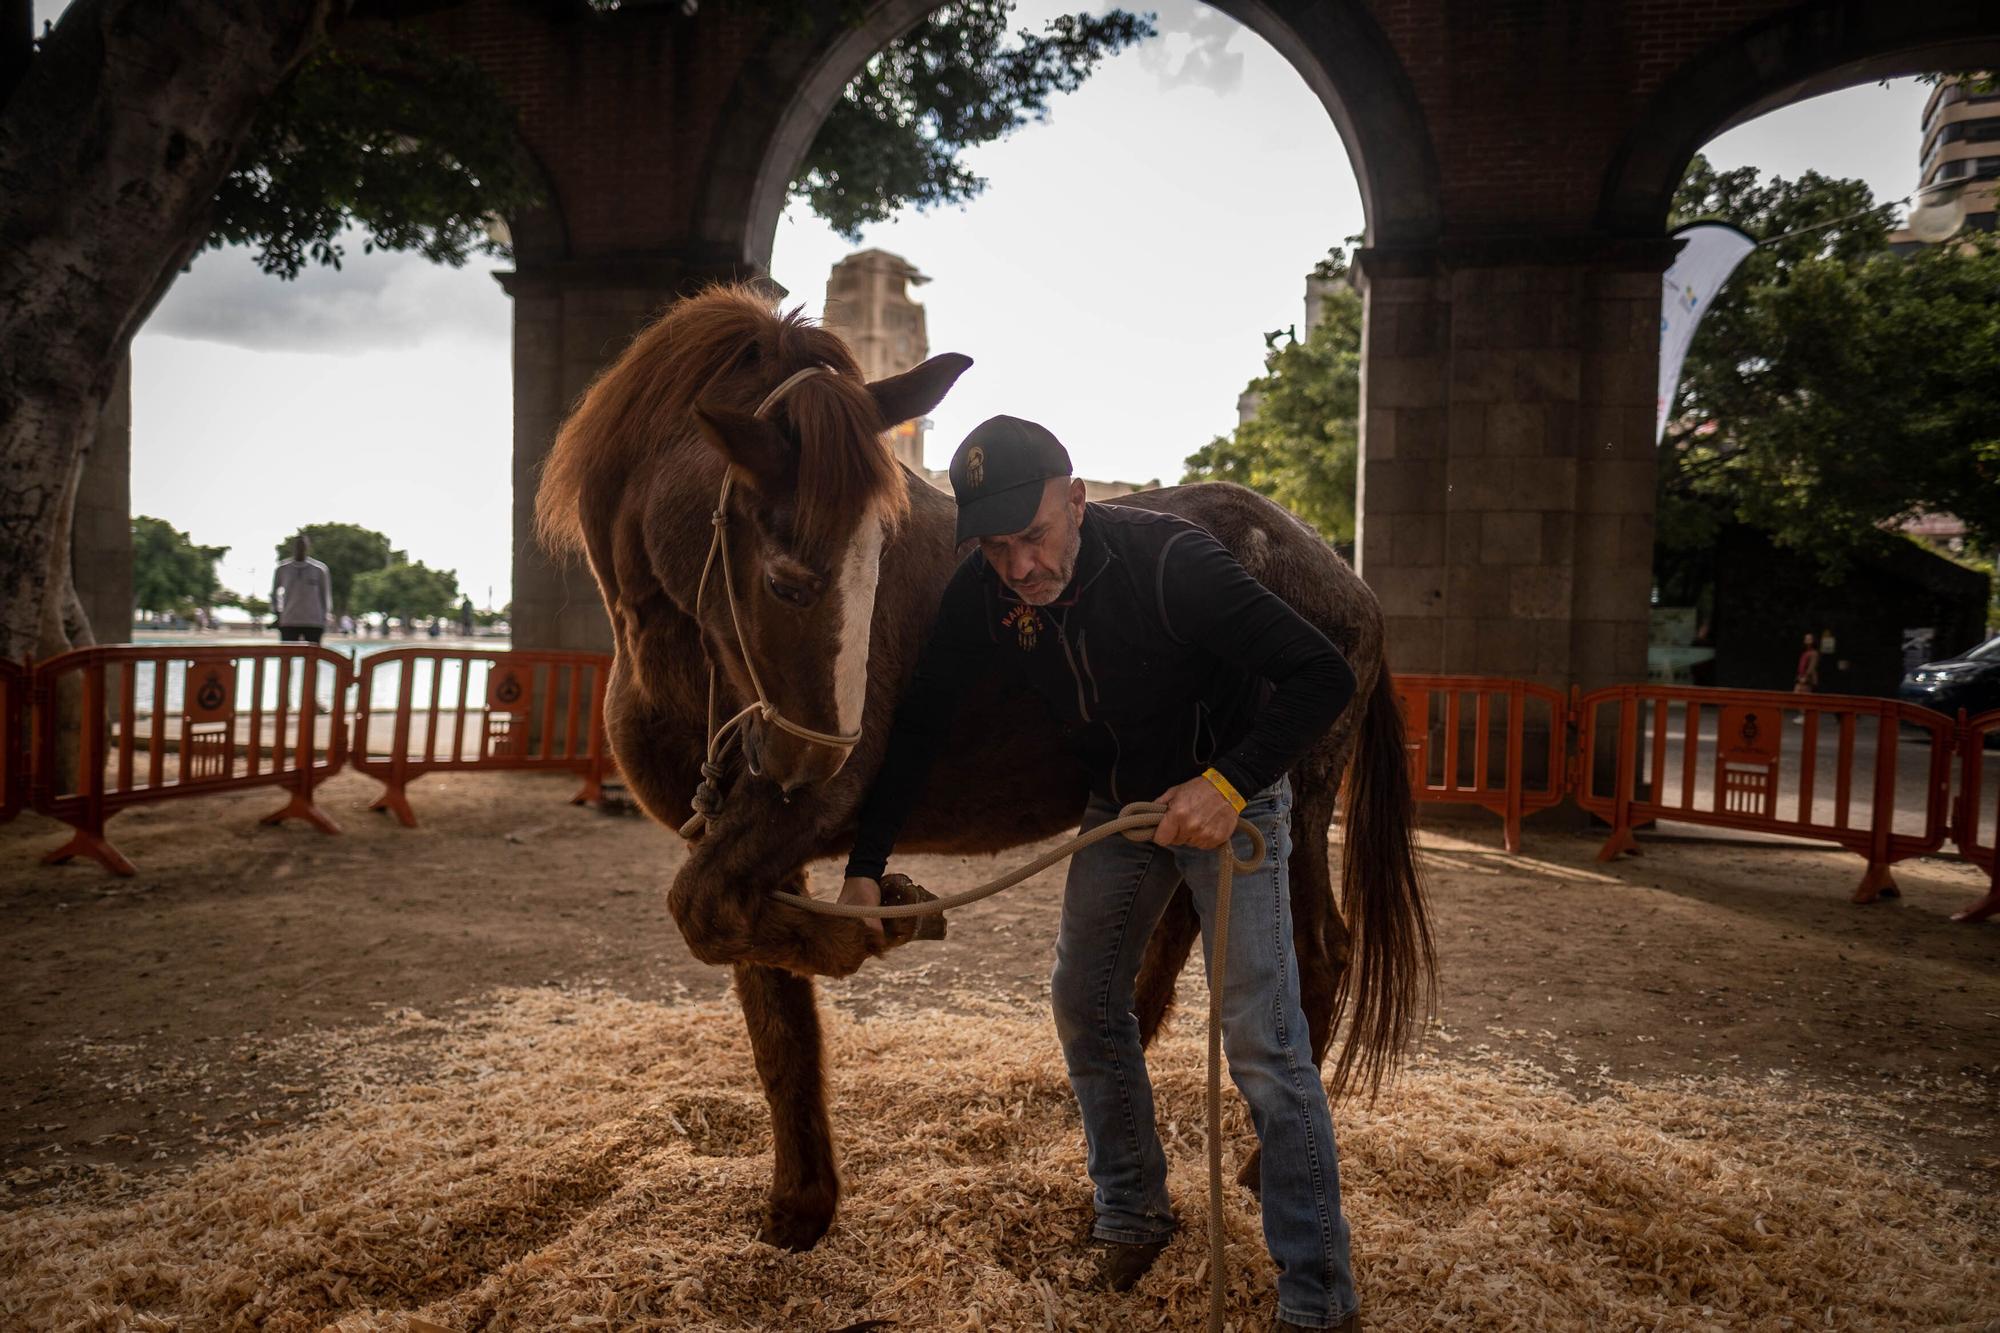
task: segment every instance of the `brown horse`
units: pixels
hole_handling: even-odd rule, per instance
[[[815,916],[772,900],[773,889],[804,893],[807,862],[847,853],[858,806],[880,762],[889,724],[955,563],[953,502],[894,463],[881,433],[932,410],[971,361],[946,354],[892,379],[867,384],[843,342],[795,314],[780,317],[754,288],[712,288],[669,309],[600,376],[561,429],[541,482],[537,512],[545,543],[588,553],[617,642],[606,710],[613,749],[631,790],[657,820],[678,827],[702,778],[712,663],[723,718],[763,698],[792,727],[860,738],[850,747],[803,738],[753,712],[716,782],[725,797],[672,885],[669,905],[695,957],[731,965],[773,1121],[776,1168],[762,1238],[794,1249],[813,1246],[832,1222],[839,1186],[825,1100],[813,975],[847,975],[881,948],[859,922]],[[1236,486],[1209,484],[1144,493],[1118,501],[1178,514],[1207,528],[1258,578],[1324,631],[1348,658],[1359,684],[1355,703],[1294,771],[1292,898],[1303,998],[1316,1060],[1323,1060],[1341,1012],[1352,1009],[1335,1085],[1375,1084],[1397,1058],[1431,985],[1431,946],[1411,848],[1412,809],[1400,720],[1383,660],[1381,617],[1373,595],[1312,530],[1267,500]],[[1085,800],[1085,778],[1043,705],[1021,687],[993,675],[969,682],[951,741],[899,844],[902,851],[996,852],[1075,827]],[[1184,885],[1149,945],[1137,1001],[1148,1041],[1164,1019],[1199,924]],[[1341,909],[1335,912],[1325,848],[1343,773],[1349,775]],[[707,591],[701,589],[720,496],[729,538]]]

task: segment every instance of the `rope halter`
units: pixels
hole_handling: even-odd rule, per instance
[[[860,740],[862,732],[842,733],[820,731],[800,725],[783,716],[769,700],[742,627],[728,544],[728,504],[733,482],[733,469],[727,466],[711,517],[712,537],[698,585],[694,614],[698,622],[710,576],[719,556],[732,631],[754,695],[754,701],[718,725],[717,669],[713,657],[708,660],[707,722],[708,742],[699,782],[691,802],[695,814],[679,828],[683,838],[696,838],[721,806],[722,759],[726,747],[754,717],[811,744],[849,751]],[[815,364],[792,374],[767,394],[753,415],[762,421],[803,381],[832,371],[823,364]]]

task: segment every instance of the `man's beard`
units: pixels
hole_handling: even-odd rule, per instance
[[[1080,527],[1072,527],[1057,571],[1046,579],[1012,589],[1017,597],[1029,605],[1043,606],[1054,602],[1068,586],[1075,576],[1081,545]]]

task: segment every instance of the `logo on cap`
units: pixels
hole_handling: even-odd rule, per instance
[[[983,486],[985,478],[985,453],[982,447],[974,446],[967,453],[968,482],[971,487],[976,489]]]

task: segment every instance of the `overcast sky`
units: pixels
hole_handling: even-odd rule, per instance
[[[1136,480],[1177,478],[1183,457],[1233,424],[1237,393],[1261,368],[1262,332],[1302,320],[1303,275],[1327,249],[1363,227],[1359,198],[1340,138],[1301,78],[1258,37],[1192,0],[1158,5],[1162,36],[1109,62],[1079,93],[1056,102],[1050,120],[969,157],[991,185],[972,205],[870,227],[861,243],[900,252],[934,280],[916,292],[927,308],[932,350],[967,352],[976,363],[934,418],[930,463],[938,468],[971,425],[998,411],[1040,419],[1068,444],[1083,475]],[[416,559],[453,570],[480,605],[507,601],[510,558],[510,306],[484,260],[450,271],[407,256],[366,256],[355,245],[342,271],[315,270],[288,284],[258,273],[247,251],[205,253],[175,286],[134,343],[133,507],[232,550],[221,566],[225,587],[267,592],[276,541],[303,523],[346,520],[382,530]],[[1870,84],[1779,111],[1719,139],[1706,150],[1719,165],[1863,177],[1885,199],[1912,188],[1924,87],[1904,80],[1887,88]],[[820,308],[828,267],[855,248],[797,209],[779,227],[772,274],[811,312]],[[1039,0],[1021,6],[1016,21],[1033,24],[1065,7]]]

